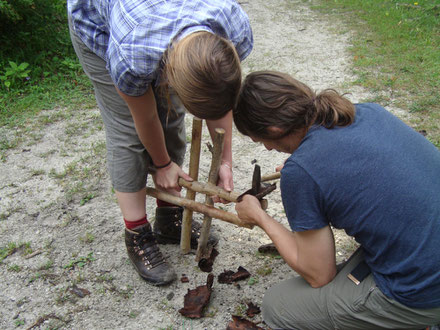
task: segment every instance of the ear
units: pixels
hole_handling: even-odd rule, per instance
[[[275,136],[279,136],[283,134],[284,134],[285,131],[282,129],[278,127],[274,126],[271,126],[267,127],[267,129],[268,133]]]

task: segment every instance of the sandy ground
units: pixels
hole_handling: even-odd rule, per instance
[[[244,315],[248,301],[260,306],[265,290],[275,283],[296,275],[281,259],[259,255],[256,248],[270,241],[260,229],[247,230],[214,219],[212,230],[220,235],[219,252],[212,271],[215,277],[210,303],[202,319],[186,319],[179,314],[186,291],[206,283],[207,274],[197,267],[194,254],[181,255],[178,246],[161,246],[162,251],[176,270],[179,279],[183,273],[190,279],[188,283],[177,281],[166,287],[154,287],[147,284],[138,276],[128,260],[123,239],[123,222],[109,183],[105,167],[105,139],[99,112],[95,109],[80,109],[66,113],[60,108],[41,113],[38,122],[45,124],[38,128],[34,125],[19,131],[0,130],[4,137],[16,138],[21,135],[21,143],[15,148],[9,150],[0,166],[0,248],[11,253],[0,264],[0,329],[19,329],[225,329],[232,315]],[[347,49],[353,36],[344,26],[333,18],[320,15],[309,8],[311,2],[294,0],[253,0],[241,2],[249,16],[254,30],[255,46],[253,52],[243,63],[245,73],[257,70],[270,69],[287,72],[317,89],[332,87],[352,94],[348,96],[354,103],[371,97],[366,92],[349,84],[355,79],[350,72],[351,59]],[[254,160],[261,166],[263,174],[272,173],[276,165],[281,164],[287,155],[266,151],[263,146],[254,144],[248,139],[234,131],[233,142],[235,190],[241,192],[250,188]],[[253,276],[236,286],[218,283],[217,276],[226,269],[236,271],[239,266],[246,268]],[[268,213],[286,226],[279,189],[269,196]],[[337,256],[340,262],[353,251],[354,242],[340,232],[336,232]],[[203,143],[199,181],[206,181],[211,158],[207,148]],[[187,115],[187,136],[190,137],[192,117]],[[154,203],[149,199],[148,212],[151,218],[154,214]],[[263,327],[261,314],[251,320]],[[205,126],[203,142],[210,140]],[[227,210],[233,212],[233,206],[223,206]],[[183,169],[187,170],[188,156]],[[196,214],[195,219],[201,219],[201,214]]]

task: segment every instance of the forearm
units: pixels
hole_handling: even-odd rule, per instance
[[[153,161],[154,165],[159,166],[169,163],[170,157],[166,148],[164,133],[158,116],[154,117],[146,118],[137,122],[136,125],[136,129],[139,137]]]
[[[230,166],[232,166],[232,110],[226,116],[218,120],[207,120],[207,124],[211,137],[213,137],[215,133],[215,128],[223,128],[225,131],[224,147],[223,148],[222,161],[227,163]]]
[[[333,279],[336,273],[334,242],[333,234],[329,226],[315,230],[309,230],[301,232],[292,232],[283,225],[279,223],[265,212],[257,205],[252,203],[259,202],[255,199],[250,201],[247,197],[248,204],[239,205],[237,210],[241,219],[258,226],[263,229],[270,238],[285,261],[291,268],[299,274],[313,287],[319,287],[325,285]]]
[[[165,139],[162,126],[157,112],[156,103],[153,91],[150,85],[148,90],[144,95],[136,97],[129,96],[118,90],[119,95],[126,101],[134,121],[136,131],[140,140],[148,152],[152,159],[154,164],[159,166],[168,163],[170,159],[166,148]]]
[[[262,228],[272,240],[280,254],[288,265],[299,274],[313,287],[320,287],[326,284],[332,280],[336,274],[335,255],[333,237],[330,230],[323,229],[316,231],[307,231],[311,233],[321,231],[321,233],[317,234],[314,239],[316,244],[309,242],[305,243],[304,235],[308,235],[310,233],[298,233],[292,232],[282,225],[268,216],[271,220],[265,222]],[[328,247],[324,253],[320,244],[322,244]]]
[[[278,251],[284,260],[293,270],[298,271],[298,249],[295,238],[293,233],[284,226],[271,217],[265,212],[263,211],[258,222],[258,226],[263,229],[268,236],[272,241],[276,247]]]

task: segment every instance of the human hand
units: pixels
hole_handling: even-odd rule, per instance
[[[235,209],[239,218],[246,224],[255,225],[260,226],[260,221],[262,218],[261,214],[265,214],[265,211],[261,207],[260,201],[254,196],[248,194],[243,196],[243,198],[241,202],[236,203]]]
[[[217,184],[220,187],[226,191],[230,192],[232,191],[234,186],[233,183],[233,177],[232,170],[231,166],[227,163],[222,163],[219,170],[219,178]],[[219,202],[226,204],[230,202],[217,196],[212,196],[211,198],[214,203]]]
[[[189,182],[194,180],[187,174],[175,163],[171,162],[168,166],[156,170],[156,172],[152,175],[154,183],[157,189],[164,191],[176,196],[180,196],[181,187],[178,184],[178,179],[181,177]]]
[[[285,162],[285,160],[283,163],[275,168],[276,172],[280,172],[284,166]]]

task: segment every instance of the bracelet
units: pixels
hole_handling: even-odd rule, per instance
[[[156,169],[160,169],[165,168],[171,164],[172,162],[171,158],[169,161],[170,162],[168,162],[164,165],[158,166],[153,163],[153,165]]]

